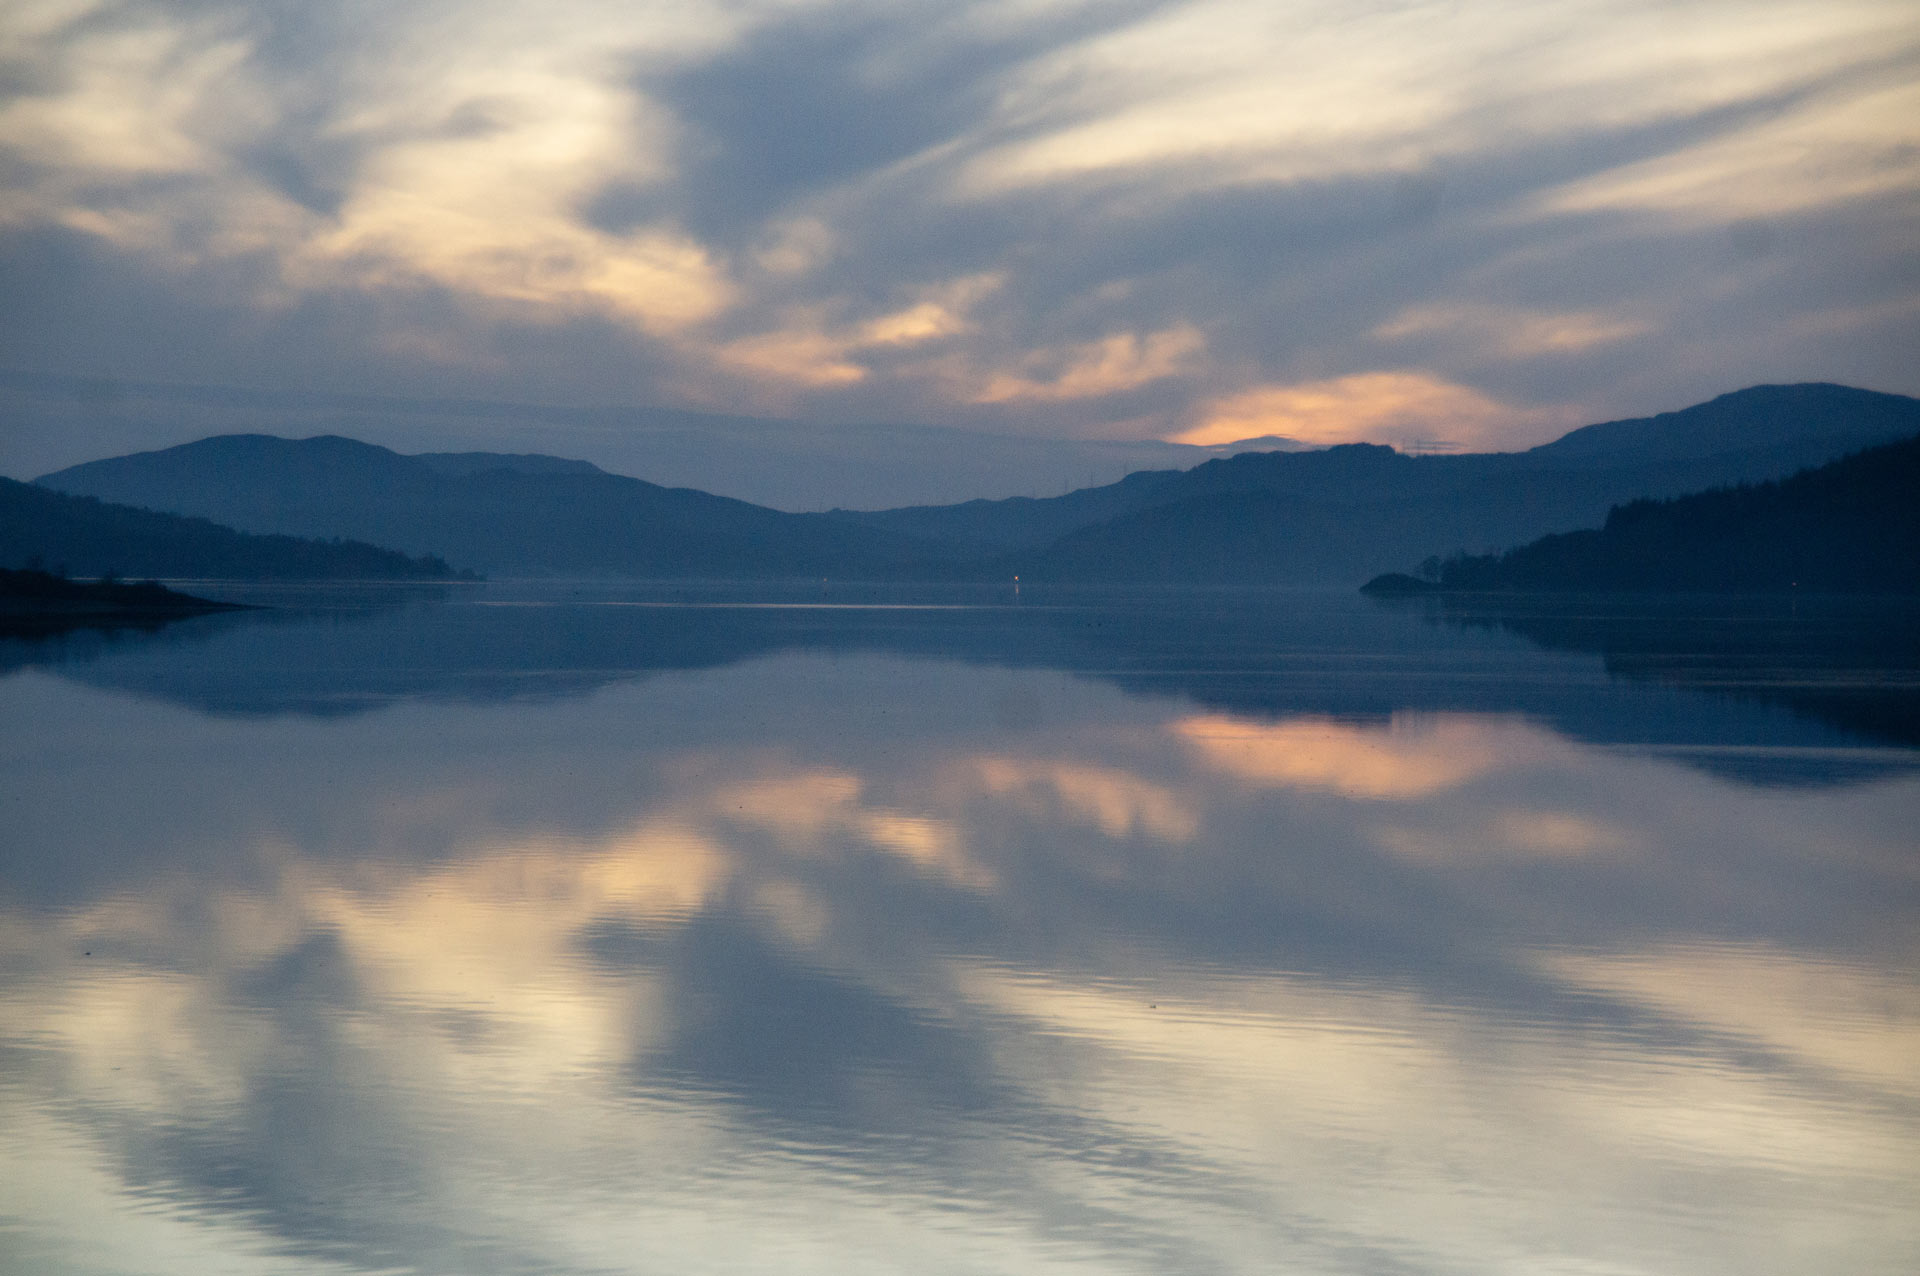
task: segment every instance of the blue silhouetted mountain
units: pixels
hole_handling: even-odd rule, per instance
[[[415,553],[438,553],[491,573],[568,574],[737,578],[894,573],[910,560],[941,552],[892,533],[850,525],[824,515],[792,514],[688,489],[670,489],[560,458],[487,454],[400,455],[388,449],[332,435],[293,441],[262,435],[233,435],[74,467],[37,480],[44,487],[212,518],[246,530],[358,538]]]
[[[604,474],[598,467],[587,461],[573,460],[540,454],[507,454],[487,452],[467,452],[463,453],[418,453],[413,457],[437,473],[457,477],[465,477],[500,470],[525,474]]]
[[[1667,500],[1639,500],[1611,509],[1602,528],[1550,535],[1501,554],[1455,557],[1438,564],[1436,588],[1447,590],[1519,590],[1887,593],[1920,595],[1920,437],[1869,449],[1780,481],[1718,489]]]
[[[1042,500],[1014,500],[844,515],[869,526],[967,544],[1007,571],[1038,579],[1323,583],[1349,581],[1435,551],[1495,549],[1600,521],[1611,507],[1637,498],[1672,496],[1713,486],[1774,479],[1874,444],[1920,434],[1920,400],[1833,385],[1758,386],[1662,416],[1589,426],[1528,452],[1409,456],[1378,445],[1354,444],[1307,452],[1244,453],[1186,470],[1136,473],[1120,483]]]
[[[1763,467],[1790,473],[1843,454],[1917,433],[1920,403],[1909,397],[1825,383],[1749,387],[1678,412],[1585,426],[1525,454],[1548,463],[1604,462],[1622,457],[1675,462],[1747,454]]]
[[[213,522],[72,495],[0,477],[0,567],[48,567],[59,575],[247,579],[451,579],[456,573],[436,557],[414,557],[360,542],[305,539],[281,534],[251,535]]]
[[[1590,426],[1527,453],[1410,456],[1365,443],[1311,451],[1244,453],[1181,471],[1141,471],[1113,484],[1044,499],[1021,498],[873,512],[791,514],[687,489],[671,489],[549,457],[449,454],[411,457],[336,436],[294,441],[259,435],[232,436],[74,467],[38,480],[48,487],[215,519],[246,530],[352,537],[502,573],[748,578],[815,576],[851,577],[1345,583],[1436,552],[1490,550],[1593,524],[1622,502],[1780,477],[1873,444],[1920,434],[1920,400],[1831,385],[1759,386],[1659,417]]]

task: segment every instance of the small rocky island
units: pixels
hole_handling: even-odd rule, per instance
[[[104,578],[95,582],[72,580],[46,571],[0,569],[0,627],[18,630],[24,628],[62,628],[77,625],[150,623],[211,612],[247,610],[243,605],[209,600],[172,590],[153,580],[131,583]]]

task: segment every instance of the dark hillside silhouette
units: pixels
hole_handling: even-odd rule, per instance
[[[981,552],[1044,549],[1070,533],[1077,538],[1064,557],[1080,564],[1101,560],[1101,575],[1126,574],[1148,535],[1174,533],[1184,520],[1170,514],[1139,525],[1128,521],[1145,511],[1217,496],[1269,493],[1279,502],[1246,502],[1199,519],[1195,526],[1245,544],[1285,541],[1295,530],[1346,523],[1342,536],[1351,553],[1317,549],[1254,565],[1259,576],[1351,576],[1354,568],[1423,555],[1435,544],[1475,549],[1509,545],[1552,531],[1597,523],[1611,506],[1636,498],[1670,496],[1718,485],[1778,478],[1862,448],[1920,434],[1920,400],[1835,385],[1756,386],[1657,417],[1591,425],[1526,452],[1412,456],[1362,443],[1312,451],[1247,452],[1182,471],[1145,471],[1113,484],[1046,499],[1017,499],[862,513],[840,512],[837,517],[896,532],[968,545]],[[1245,559],[1197,544],[1169,551],[1172,559],[1208,578],[1231,578]],[[1065,569],[1065,560],[1030,564],[1036,573]]]
[[[1438,565],[1436,585],[1445,590],[1725,591],[1920,594],[1920,438],[1874,448],[1778,482],[1718,489],[1670,500],[1640,500],[1612,509],[1602,528],[1551,535],[1499,555],[1457,556]]]
[[[0,565],[23,568],[37,564],[75,575],[239,579],[452,579],[457,573],[438,557],[414,557],[359,542],[310,540],[283,535],[250,535],[215,523],[69,495],[0,478]]]
[[[1752,386],[1679,411],[1582,427],[1522,455],[1551,464],[1625,457],[1667,461],[1743,453],[1763,457],[1786,473],[1853,451],[1916,433],[1916,399],[1828,383]]]
[[[1245,453],[1181,471],[1148,471],[1055,498],[988,501],[863,513],[790,514],[690,489],[668,488],[552,457],[473,453],[408,456],[338,436],[296,440],[241,434],[73,467],[38,480],[45,487],[207,518],[250,531],[351,538],[449,558],[497,574],[686,578],[987,579],[1343,584],[1443,547],[1481,552],[1600,522],[1616,504],[1776,478],[1874,444],[1920,435],[1920,400],[1831,385],[1759,386],[1660,417],[1590,426],[1527,453],[1409,456],[1378,445],[1352,444],[1310,451]]]
[[[175,618],[220,611],[250,610],[237,604],[217,602],[174,591],[151,580],[129,583],[110,580],[76,581],[38,570],[0,570],[0,635],[15,636],[60,632],[79,627],[157,626]]]
[[[444,554],[487,572],[729,578],[898,573],[906,563],[942,552],[890,533],[853,526],[822,515],[790,514],[694,490],[668,488],[554,458],[459,453],[415,457],[336,436],[291,441],[262,435],[236,435],[82,465],[37,480],[46,487],[215,519],[249,531],[351,537],[416,553]]]

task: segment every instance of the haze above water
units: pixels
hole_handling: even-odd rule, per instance
[[[759,590],[496,584],[443,592],[255,592],[278,610],[0,646],[0,1268],[41,1272],[1306,1272],[1909,1273],[1920,1255],[1920,929],[1920,719],[1914,619],[1906,604],[1563,604],[1494,614],[1310,593]]]

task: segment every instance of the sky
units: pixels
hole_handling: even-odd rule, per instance
[[[0,9],[0,368],[16,372],[280,391],[668,408],[825,423],[913,422],[1032,437],[1218,444],[1252,436],[1472,450],[1530,446],[1586,422],[1675,409],[1752,383],[1827,380],[1920,393],[1920,15],[1912,0],[1298,0],[916,3],[509,0],[12,0]]]

